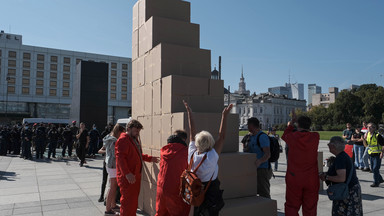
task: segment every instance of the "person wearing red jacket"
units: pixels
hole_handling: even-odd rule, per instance
[[[180,177],[182,173],[188,166],[188,148],[186,143],[187,137],[187,133],[182,130],[177,130],[167,140],[168,144],[161,149],[160,171],[159,171],[157,183],[156,210],[156,216],[188,216],[190,209],[190,205],[184,202],[179,194]]]
[[[288,122],[288,126],[284,132],[282,138],[287,144],[289,148],[288,157],[288,165],[286,173],[286,193],[285,212],[286,216],[299,215],[298,212],[301,206],[303,215],[304,216],[313,215],[317,215],[317,208],[319,185],[320,187],[318,168],[318,156],[319,134],[316,132],[310,132],[311,120],[309,117],[303,116],[299,117],[297,131],[294,131],[294,124],[296,120],[296,116],[293,111],[293,117],[291,122]]]
[[[121,205],[120,210],[120,215],[125,216],[136,216],[136,213],[138,205],[138,198],[140,190],[141,181],[142,165],[143,161],[149,162],[153,162],[158,163],[160,158],[150,156],[142,153],[141,142],[140,144],[139,138],[140,130],[144,128],[139,121],[135,120],[131,120],[127,125],[127,133],[122,133],[119,138],[116,142],[115,146],[116,160],[116,166],[117,178],[118,186],[120,187],[121,197],[120,201]]]

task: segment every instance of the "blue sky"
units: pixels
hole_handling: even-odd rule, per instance
[[[231,90],[237,89],[243,64],[248,89],[255,93],[266,92],[268,87],[283,85],[290,75],[292,83],[304,83],[306,91],[308,83],[315,83],[321,86],[324,92],[328,92],[328,87],[335,86],[341,89],[347,88],[352,84],[374,83],[384,85],[384,1],[378,0],[319,0],[315,1],[293,0],[192,0],[192,22],[200,24],[200,32],[201,48],[212,50],[212,68],[218,64],[218,55],[223,57],[222,68],[225,86],[231,85]],[[23,34],[23,44],[120,56],[131,57],[132,6],[136,1],[128,0],[0,0],[0,29],[17,34]]]

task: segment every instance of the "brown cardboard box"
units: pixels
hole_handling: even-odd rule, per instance
[[[175,44],[183,46],[199,48],[200,44],[199,39],[199,25],[170,19],[158,17],[151,17],[143,26],[139,27],[139,56],[143,55],[156,46],[161,43],[166,43]]]
[[[138,58],[132,62],[132,88],[136,88],[144,85],[145,83],[145,69],[144,65],[145,61],[144,60],[145,56]]]
[[[147,116],[151,116],[153,113],[153,89],[152,84],[148,84],[144,86],[144,94],[145,94],[144,99],[145,103],[144,106],[144,115]]]
[[[172,97],[176,95],[187,96],[204,96],[208,95],[209,79],[204,78],[192,77],[173,75],[162,78],[162,94],[167,97]]]
[[[139,24],[139,5],[140,1],[138,1],[134,4],[132,14],[132,28],[133,32],[137,30],[138,30]]]
[[[161,123],[162,123],[161,116],[152,116],[152,122],[153,120],[152,129],[152,143],[151,148],[157,150],[159,150],[160,149],[162,144],[161,141],[161,133],[162,135],[161,126],[162,128]]]
[[[261,197],[255,196],[253,197],[247,197],[235,199],[231,199],[225,200],[225,204],[224,208],[220,211],[220,216],[232,216],[236,215],[247,216],[255,215],[270,216],[277,216],[277,201]]]
[[[144,116],[144,102],[145,104],[144,97],[144,87],[137,87],[139,88],[134,88],[132,91],[132,114],[133,118]]]
[[[152,132],[153,126],[152,117],[150,116],[144,116],[143,118],[143,122],[141,122],[144,128],[140,133],[140,137],[142,142],[142,147],[145,148],[152,148]]]
[[[161,115],[162,113],[161,105],[162,106],[161,100],[162,84],[162,80],[158,80],[153,82],[153,115]],[[148,83],[147,85],[149,85]]]
[[[257,195],[257,168],[255,165],[256,158],[256,154],[246,153],[240,153],[224,153],[220,154],[219,163],[218,161],[219,169],[219,178],[221,182],[221,187],[224,191],[223,195],[224,199],[238,198]],[[236,182],[236,184],[233,183]]]
[[[161,43],[151,50],[149,54],[151,58],[153,66],[153,81],[170,75],[181,75],[185,76],[205,78],[209,79],[211,75],[211,54],[210,50],[207,50],[196,48],[165,43]]]
[[[151,182],[152,174],[152,163],[143,162],[142,171],[142,177],[141,175],[142,181]],[[151,151],[153,151],[147,147],[143,147],[145,148],[142,148],[143,152],[143,154],[151,155]]]
[[[144,62],[145,79],[145,84],[150,84],[154,81],[153,76],[153,56],[148,54],[149,55],[145,55],[145,60],[144,58],[145,64]]]
[[[143,26],[150,17],[155,16],[173,19],[182,21],[186,22],[190,22],[190,3],[188,2],[176,0],[140,0],[139,10],[138,13],[140,14],[139,19],[139,26]]]
[[[224,95],[224,81],[222,80],[214,80],[210,79],[209,82],[209,95],[212,96],[219,96]]]
[[[136,30],[134,32],[133,30],[132,37],[132,61],[136,60],[138,58],[139,54],[139,32],[140,31]]]
[[[182,101],[184,100],[187,101],[191,108],[195,112],[220,113],[221,113],[224,107],[224,101],[223,97],[201,96],[186,96],[174,95],[170,96],[163,88],[162,97],[162,113],[165,114],[180,112],[185,111],[185,107]]]
[[[163,147],[166,143],[167,145],[167,140],[170,135],[172,135],[173,131],[172,130],[172,114],[166,114],[162,115],[162,134],[161,143]],[[181,129],[183,129],[182,127]]]

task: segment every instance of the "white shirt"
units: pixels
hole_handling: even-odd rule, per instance
[[[202,182],[208,182],[211,178],[212,176],[212,181],[216,179],[218,175],[218,162],[219,156],[213,147],[212,150],[202,153],[199,154],[195,145],[195,141],[191,141],[189,145],[188,154],[188,162],[189,164],[192,155],[194,152],[192,171],[195,169],[202,160],[205,154],[207,157],[201,165],[199,169],[198,169],[196,173]]]

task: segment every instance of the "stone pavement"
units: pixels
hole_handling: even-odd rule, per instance
[[[15,156],[0,156],[0,215],[15,215],[48,216],[46,215],[61,216],[69,215],[94,216],[103,215],[105,208],[103,203],[98,203],[97,200],[100,194],[100,188],[102,177],[102,156],[95,159],[87,159],[87,164],[83,167],[78,167],[78,161],[74,159],[59,158],[51,161],[45,159],[35,161],[25,160]],[[369,186],[372,182],[372,174],[363,172],[359,170],[357,172],[363,192],[363,203],[364,215],[384,215],[384,183],[378,188],[372,188]],[[279,215],[284,215],[285,189],[285,183],[284,179],[286,167],[285,154],[281,154],[281,156],[278,170],[275,174],[276,178],[271,180],[271,194],[272,198],[277,200]],[[320,192],[318,207],[318,215],[331,215],[331,202],[327,197],[324,192]],[[327,141],[321,141],[320,150],[324,152],[324,159],[332,154],[328,153]],[[382,168],[380,173],[384,173],[384,169]],[[143,215],[138,212],[138,215]]]

